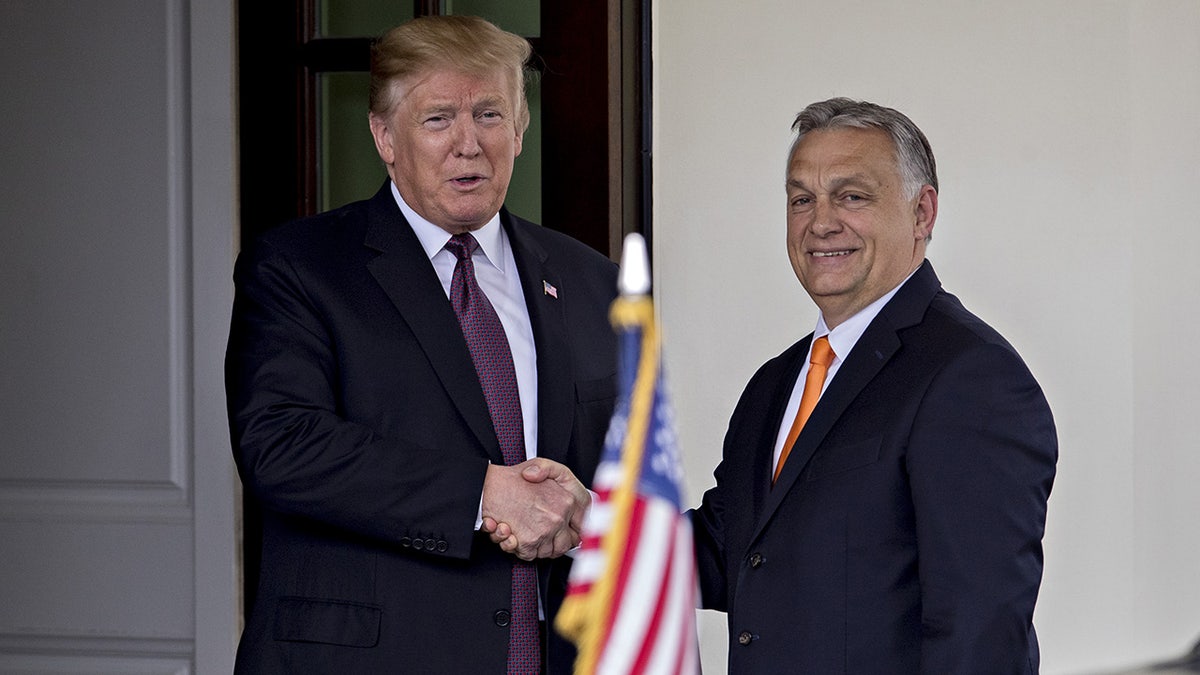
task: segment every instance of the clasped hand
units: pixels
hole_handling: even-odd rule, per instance
[[[579,545],[584,514],[591,501],[591,495],[566,466],[545,458],[535,458],[513,466],[489,465],[485,480],[482,505],[483,529],[504,550],[524,560],[558,557]]]

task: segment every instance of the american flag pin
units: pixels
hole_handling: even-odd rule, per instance
[[[557,289],[547,281],[543,280],[543,284],[544,294],[552,297],[557,299],[558,295]]]

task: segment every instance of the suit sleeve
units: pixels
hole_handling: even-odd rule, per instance
[[[701,506],[688,512],[693,525],[694,543],[700,587],[702,608],[728,612],[730,601],[728,567],[728,537],[733,524],[728,519],[739,513],[746,517],[750,513],[745,504],[749,494],[736,494],[738,488],[731,488],[731,484],[745,485],[734,479],[733,473],[750,471],[754,442],[750,439],[759,437],[763,423],[760,419],[765,399],[779,382],[767,375],[779,372],[778,359],[769,362],[760,368],[747,384],[731,417],[724,441],[722,460],[714,471],[715,485],[704,493]]]
[[[1052,416],[1041,389],[1018,356],[1007,345],[983,344],[956,357],[933,379],[914,420],[908,453],[908,469],[915,512],[922,608],[921,673],[1037,672],[1029,659],[1032,633],[1032,616],[1042,573],[1043,559],[1041,542],[1057,455],[1057,445]]]
[[[694,534],[694,545],[701,596],[700,600],[701,608],[728,612],[727,583],[724,542],[722,532],[723,526],[724,502],[723,493],[719,484],[705,493],[702,504],[699,508],[688,510],[687,515],[691,518]],[[718,465],[717,476],[721,472]]]
[[[239,472],[246,486],[268,509],[317,521],[345,531],[389,541],[434,537],[448,542],[447,550],[432,554],[468,558],[487,464],[486,459],[413,447],[398,439],[383,438],[377,430],[345,420],[340,412],[339,375],[329,316],[287,258],[264,243],[240,256],[235,270],[236,290],[226,362],[226,383],[232,442]]]

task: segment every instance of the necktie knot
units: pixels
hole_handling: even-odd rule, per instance
[[[479,245],[477,241],[471,233],[454,234],[445,245],[445,248],[455,255],[460,260],[469,260]]]
[[[810,359],[810,363],[826,368],[830,367],[835,356],[827,336],[823,336],[814,342]]]

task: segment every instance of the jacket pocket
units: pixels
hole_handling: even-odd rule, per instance
[[[615,399],[617,386],[615,374],[604,377],[590,380],[578,381],[575,384],[577,402],[582,403]]]
[[[879,436],[862,441],[842,446],[820,448],[814,456],[808,468],[807,480],[815,480],[826,476],[856,469],[876,462],[879,458],[883,438]]]
[[[274,625],[274,636],[276,640],[320,643],[352,647],[373,647],[378,643],[382,610],[379,606],[342,601],[299,597],[281,597],[278,602]]]

